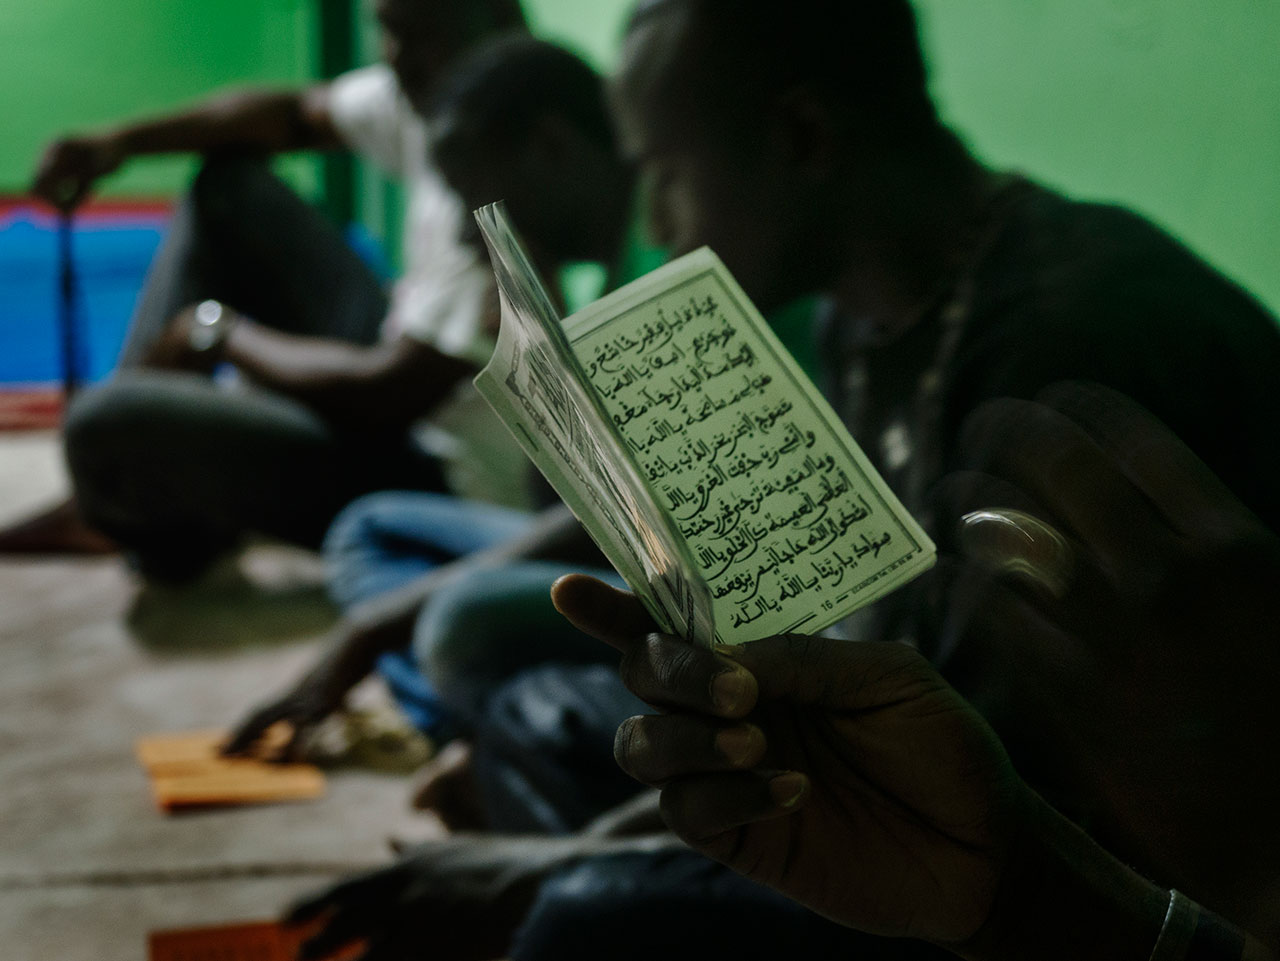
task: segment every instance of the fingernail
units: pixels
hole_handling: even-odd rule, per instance
[[[713,705],[718,712],[728,715],[742,714],[750,706],[754,693],[755,684],[754,679],[748,672],[737,667],[721,672],[712,677],[711,692]]]
[[[769,791],[772,798],[777,805],[784,809],[789,809],[795,806],[807,792],[808,780],[804,775],[796,772],[791,772],[772,778],[769,783]]]
[[[715,735],[715,744],[718,751],[735,766],[745,766],[757,751],[760,735],[757,729],[747,726],[724,729]]]

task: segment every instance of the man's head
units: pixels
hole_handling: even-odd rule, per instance
[[[381,31],[382,58],[392,68],[403,91],[420,110],[441,75],[458,56],[484,38],[493,34],[522,27],[524,22],[519,0],[372,0],[372,7]]]
[[[441,83],[430,109],[435,164],[469,209],[503,199],[521,234],[544,255],[556,259],[613,259],[621,219],[630,205],[631,176],[618,154],[600,77],[578,57],[552,44],[523,35],[511,35],[487,43],[465,58]]]
[[[678,252],[706,243],[715,249],[764,310],[825,285],[844,254],[836,228],[864,216],[881,185],[878,173],[907,157],[929,151],[942,130],[928,96],[926,74],[913,13],[907,0],[642,0],[629,24],[619,73],[611,91],[625,154],[641,163],[657,239]]]

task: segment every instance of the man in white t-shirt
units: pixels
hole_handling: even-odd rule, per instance
[[[469,381],[491,352],[497,313],[490,271],[476,251],[458,242],[465,212],[427,162],[427,129],[415,111],[451,59],[487,35],[524,26],[518,0],[376,0],[385,62],[295,91],[254,90],[224,94],[176,114],[57,141],[44,152],[33,193],[67,210],[79,204],[97,179],[136,155],[190,151],[209,155],[152,265],[114,379],[78,397],[68,413],[65,440],[75,499],[20,529],[0,533],[0,551],[105,547],[100,534],[133,552],[143,573],[166,579],[189,578],[249,531],[316,546],[337,509],[364,492],[389,488],[443,490],[513,505],[524,501],[524,458],[479,399]],[[375,276],[346,246],[337,230],[269,173],[263,159],[276,151],[350,147],[406,184],[405,272],[388,296]],[[210,376],[229,367],[239,376],[232,379]]]

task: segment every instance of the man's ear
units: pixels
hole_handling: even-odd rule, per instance
[[[828,103],[808,88],[796,86],[775,98],[772,112],[774,145],[781,161],[801,174],[817,179],[822,179],[830,175],[836,167],[837,139],[837,124]]]

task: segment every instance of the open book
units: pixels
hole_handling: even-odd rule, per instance
[[[561,320],[500,203],[475,212],[490,252],[501,298],[501,328],[494,356],[475,384],[663,630],[701,644],[738,643],[780,633],[815,633],[931,567],[936,551],[927,536],[887,487],[820,394],[786,351],[717,257],[706,247],[680,258]]]

